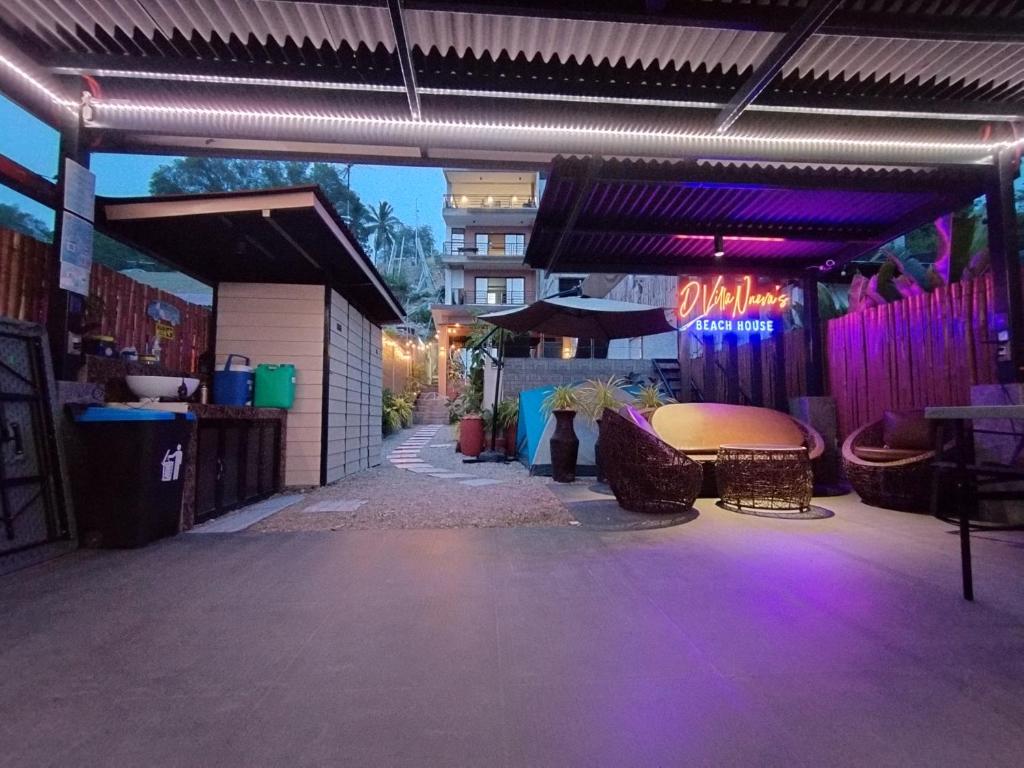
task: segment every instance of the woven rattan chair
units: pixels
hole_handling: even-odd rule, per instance
[[[932,473],[931,464],[935,457],[935,450],[905,451],[894,451],[883,446],[884,420],[880,419],[857,429],[846,438],[842,447],[842,459],[844,471],[851,485],[865,503],[875,506],[902,511],[927,513],[931,494]],[[873,451],[877,457],[867,458]]]
[[[600,433],[602,464],[609,485],[621,507],[630,511],[645,513],[676,513],[691,508],[701,486],[702,470],[699,464],[663,441],[652,431],[610,409],[606,409],[600,421]]]

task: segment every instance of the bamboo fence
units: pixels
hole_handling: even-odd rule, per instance
[[[915,409],[931,405],[968,405],[971,385],[996,383],[995,347],[991,344],[992,281],[990,275],[967,282],[953,284],[928,293],[843,316],[826,324],[828,386],[836,403],[840,435],[879,418],[887,410]]]
[[[198,356],[207,349],[211,313],[208,308],[192,304],[165,292],[138,282],[99,264],[93,264],[90,279],[90,296],[87,302],[86,322],[90,324],[90,332],[114,337],[118,347],[133,346],[141,353],[157,332],[155,321],[147,315],[147,309],[152,302],[161,301],[174,306],[180,312],[181,322],[173,328],[174,339],[161,341],[161,363],[166,367],[183,371],[195,371]],[[48,288],[55,270],[51,246],[15,231],[0,228],[0,316],[46,324]]]

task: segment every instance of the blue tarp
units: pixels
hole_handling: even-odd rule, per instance
[[[522,391],[519,396],[519,418],[517,434],[517,445],[519,460],[534,474],[550,474],[551,470],[549,440],[554,427],[554,417],[544,413],[543,401],[555,387],[548,386],[535,389]],[[576,474],[584,476],[597,474],[594,459],[594,444],[597,438],[597,426],[580,414],[574,421],[574,429],[580,442]],[[622,388],[629,402],[639,391],[639,385],[630,385]],[[576,382],[573,387],[579,386],[585,382]]]

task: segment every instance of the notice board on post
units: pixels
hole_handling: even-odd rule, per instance
[[[93,252],[93,238],[95,207],[95,175],[86,168],[70,159],[65,158],[64,189],[63,208],[61,212],[61,237],[59,245],[60,274],[59,279],[59,288],[83,296],[88,295]]]

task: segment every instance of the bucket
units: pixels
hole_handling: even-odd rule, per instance
[[[215,371],[213,375],[213,400],[214,404],[240,406],[250,404],[252,400],[253,388],[253,376],[249,358],[241,355],[229,354],[223,370]],[[244,360],[245,364],[232,364],[232,359],[237,357]]]
[[[254,377],[255,390],[253,400],[255,406],[287,409],[292,407],[295,397],[296,381],[295,368],[294,364],[282,364],[278,365],[263,363],[256,367]]]

